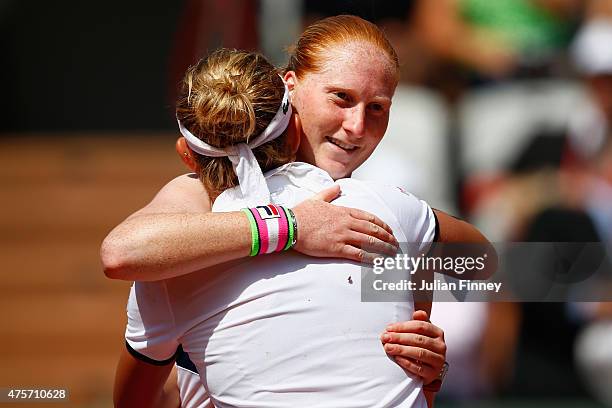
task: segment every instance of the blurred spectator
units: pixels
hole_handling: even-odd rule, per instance
[[[602,15],[592,11],[590,20],[586,22],[580,31],[572,48],[572,53],[577,69],[582,74],[591,98],[588,103],[581,105],[571,117],[569,133],[569,144],[571,155],[564,172],[564,190],[569,201],[576,206],[583,208],[590,214],[602,238],[607,242],[612,243],[612,176],[612,22],[612,15]],[[602,0],[596,4],[608,4],[610,8],[597,8],[596,10],[612,10],[612,1]]]
[[[573,358],[574,344],[582,323],[567,313],[568,304],[556,302],[541,302],[539,303],[525,303],[521,305],[523,319],[522,320],[515,375],[511,390],[512,395],[521,397],[542,398],[552,395],[575,398],[583,398],[587,395],[583,382]],[[534,215],[520,239],[529,242],[596,242],[600,240],[592,220],[584,211],[577,209],[570,209],[560,206],[554,206],[545,209]],[[533,260],[534,264],[550,265],[554,264],[548,253],[537,254],[543,258]],[[577,255],[581,251],[576,251],[568,256]],[[541,269],[539,273],[548,273]]]
[[[572,48],[572,53],[576,67],[583,77],[591,97],[590,103],[583,105],[572,117],[571,126],[572,146],[583,160],[588,160],[600,151],[608,138],[611,130],[612,116],[612,14],[606,18],[596,14],[592,20],[588,21],[580,31]]]
[[[572,118],[570,133],[571,148],[574,153],[574,161],[565,173],[566,188],[574,204],[582,207],[594,222],[598,232],[607,245],[608,252],[612,257],[612,171],[612,1],[592,1],[589,8],[589,19],[579,33],[572,49],[576,66],[584,78],[591,96],[591,103],[583,105]],[[612,302],[575,305],[581,317],[589,322],[579,336],[575,346],[575,359],[588,389],[603,403],[612,406],[612,337]]]
[[[467,68],[479,77],[491,79],[519,75],[533,72],[548,72],[558,56],[558,52],[568,43],[575,20],[579,14],[582,2],[578,0],[447,0],[434,1],[420,0],[417,14],[417,20],[423,40],[433,54],[442,61],[452,62]]]
[[[417,41],[425,52],[429,66],[426,83],[434,89],[438,89],[449,103],[450,110],[448,143],[451,175],[454,179],[451,187],[458,197],[466,184],[473,191],[485,191],[507,167],[537,131],[565,128],[568,115],[581,94],[581,89],[564,78],[569,72],[565,50],[581,17],[584,4],[582,0],[446,0],[436,1],[418,0],[414,13],[414,24]],[[461,213],[468,214],[472,208],[465,205],[475,204],[459,201],[458,206]]]
[[[569,131],[556,135],[545,132],[528,137],[527,147],[510,168],[512,172],[499,179],[476,211],[484,230],[492,229],[496,239],[505,240],[590,242],[603,240],[609,247],[612,240],[612,146],[610,135],[610,125],[612,117],[612,22],[589,7],[587,20],[578,34],[572,48],[572,54],[576,67],[583,76],[587,92],[576,98],[566,116],[569,120]],[[524,304],[515,380],[512,387],[513,395],[545,397],[555,390],[555,394],[578,397],[584,394],[583,384],[602,402],[612,404],[610,385],[612,381],[612,310],[609,303],[585,304]],[[607,2],[593,2],[598,10],[612,10],[601,5]],[[567,357],[575,352],[576,363]],[[550,337],[550,333],[555,333],[553,341]]]
[[[557,206],[562,202],[559,174],[559,167],[565,154],[566,138],[563,130],[550,130],[544,129],[526,135],[527,143],[522,147],[522,151],[493,178],[489,180],[484,176],[477,176],[466,186],[465,199],[472,218],[478,227],[494,242],[520,241],[525,235],[525,231],[534,216],[545,208]]]

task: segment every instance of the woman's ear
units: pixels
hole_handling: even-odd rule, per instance
[[[287,137],[293,154],[295,155],[299,147],[302,135],[301,121],[296,109],[296,105],[294,99],[294,92],[297,82],[297,74],[293,71],[287,71],[284,76],[283,79],[287,85],[292,97],[291,101],[293,109],[292,117],[288,126]]]
[[[176,150],[184,164],[193,172],[197,172],[196,171],[197,166],[193,154],[191,150],[188,146],[185,138],[181,136],[177,140],[175,146]]]
[[[295,72],[293,71],[287,71],[283,77],[283,79],[287,85],[289,91],[293,91],[297,83],[297,76]]]

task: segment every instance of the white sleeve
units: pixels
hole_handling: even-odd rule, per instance
[[[135,282],[131,289],[127,307],[128,321],[125,334],[126,345],[133,356],[151,364],[164,365],[173,361],[179,344],[175,321],[168,299],[165,281],[158,282]]]
[[[396,196],[403,202],[400,206],[400,223],[404,233],[406,235],[408,242],[419,243],[419,251],[426,253],[437,238],[438,227],[436,218],[431,207],[426,202],[403,190],[397,187],[394,190]]]
[[[406,243],[415,243],[419,244],[418,249],[420,253],[427,253],[432,243],[436,240],[439,229],[435,215],[430,206],[424,201],[419,199],[410,193],[398,187],[391,187],[372,183],[368,183],[370,187],[379,195],[394,213],[406,238]]]

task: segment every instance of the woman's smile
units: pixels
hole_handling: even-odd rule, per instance
[[[338,139],[333,137],[327,136],[326,139],[327,141],[335,146],[339,147],[342,150],[348,153],[354,151],[359,148],[359,146],[348,143],[343,142]]]

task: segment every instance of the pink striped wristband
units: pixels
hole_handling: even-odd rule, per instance
[[[253,239],[252,245],[251,256],[262,254],[267,254],[288,249],[295,245],[296,229],[296,223],[293,215],[290,209],[286,209],[282,206],[273,204],[269,204],[264,206],[259,206],[242,210],[248,212],[251,228],[251,235]]]

